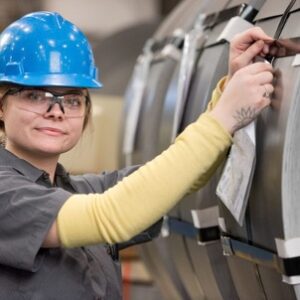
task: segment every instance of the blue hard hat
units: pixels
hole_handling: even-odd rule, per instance
[[[94,62],[93,52],[89,43],[85,35],[73,24],[57,13],[53,12],[36,12],[26,15],[9,26],[0,34],[0,84],[10,83],[29,86],[48,86],[90,88],[99,88],[103,85],[98,81],[98,72]]]

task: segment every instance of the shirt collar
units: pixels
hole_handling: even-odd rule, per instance
[[[44,174],[48,174],[43,170],[37,168],[25,160],[21,159],[12,153],[1,146],[0,147],[0,167],[3,166],[7,166],[11,167],[34,182],[36,182],[40,177],[46,175]],[[58,163],[56,169],[55,176],[68,177],[68,174],[62,165]]]

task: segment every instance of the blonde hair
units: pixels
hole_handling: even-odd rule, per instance
[[[10,87],[8,86],[0,86],[0,109],[2,109],[2,104],[3,106],[2,99],[3,95],[5,94]],[[2,136],[2,133],[4,133],[4,123],[2,119],[0,119],[0,131]]]
[[[4,148],[5,146],[6,139],[5,132],[5,126],[4,122],[1,117],[0,122],[0,146],[1,144]],[[0,86],[0,109],[2,110],[3,103],[2,98],[7,91],[10,87],[11,86]]]

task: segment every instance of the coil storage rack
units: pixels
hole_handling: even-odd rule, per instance
[[[123,138],[120,150],[121,165],[143,164],[168,147],[179,133],[205,111],[213,90],[219,80],[227,74],[229,43],[236,34],[254,26],[259,26],[277,41],[273,44],[286,50],[266,58],[275,67],[276,82],[271,107],[266,109],[251,128],[254,139],[252,144],[253,165],[247,182],[247,191],[244,210],[238,219],[231,208],[223,201],[218,191],[231,156],[219,169],[207,185],[199,191],[186,197],[156,226],[159,236],[152,241],[140,246],[142,256],[150,272],[157,283],[164,299],[300,299],[299,285],[300,267],[300,222],[298,216],[300,205],[298,198],[299,165],[297,157],[299,150],[299,113],[300,19],[300,1],[295,0],[225,1],[195,1],[187,0],[181,2],[144,46],[143,52],[138,58],[125,98],[125,107],[123,125]],[[238,138],[246,134],[246,130],[242,130],[234,137],[237,145]]]

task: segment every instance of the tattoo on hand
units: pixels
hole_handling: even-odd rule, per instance
[[[241,108],[240,110],[236,111],[235,115],[233,117],[237,122],[234,127],[234,131],[235,131],[245,126],[250,123],[253,119],[255,119],[258,114],[258,111],[254,108],[249,107],[247,108]]]

